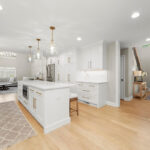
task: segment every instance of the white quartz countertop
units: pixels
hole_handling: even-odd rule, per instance
[[[75,84],[70,83],[66,83],[56,82],[50,82],[46,81],[32,80],[34,81],[28,80],[30,81],[21,81],[17,82],[20,83],[24,85],[28,85],[27,86],[36,88],[42,90],[48,90],[57,89],[64,88],[68,88],[74,85]]]
[[[108,83],[108,81],[89,81],[85,80],[87,81],[83,80],[81,81],[79,80],[76,82],[83,83],[90,83],[99,84]]]

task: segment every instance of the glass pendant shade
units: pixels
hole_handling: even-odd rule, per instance
[[[28,57],[28,61],[31,62],[32,60],[32,51],[31,50],[32,46],[28,46],[30,50],[30,53]]]
[[[50,48],[50,55],[56,55],[56,49],[53,36],[53,30],[55,30],[55,27],[54,26],[50,26],[51,33],[51,37]]]
[[[29,62],[33,61],[32,60],[31,56],[29,56],[28,59]]]
[[[55,55],[56,53],[56,48],[53,42],[50,46],[50,53],[51,55]]]
[[[39,45],[40,39],[36,39],[38,42],[38,46],[36,54],[36,59],[40,59],[41,58]]]
[[[37,52],[36,54],[36,58],[39,59],[40,59],[40,52]]]

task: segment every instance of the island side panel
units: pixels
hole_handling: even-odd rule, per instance
[[[44,104],[45,112],[45,120],[44,133],[47,133],[53,130],[69,123],[70,123],[69,106],[70,89],[68,88],[63,88],[59,89],[54,89],[43,92],[45,93],[45,100]]]

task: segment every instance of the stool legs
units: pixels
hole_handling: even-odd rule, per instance
[[[78,100],[77,98],[76,104],[77,116],[79,115],[78,104]]]
[[[71,115],[71,110],[78,112],[77,113],[77,117],[79,114],[79,109],[78,102],[78,98],[71,98],[70,101],[69,107],[70,111],[69,109]],[[76,101],[76,109],[72,109],[71,106],[71,102],[74,102],[72,101]]]

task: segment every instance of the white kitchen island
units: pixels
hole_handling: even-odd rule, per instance
[[[18,84],[18,99],[24,106],[32,115],[36,120],[40,123],[44,130],[44,134],[54,130],[55,129],[67,124],[70,123],[69,108],[69,106],[70,86],[72,86],[72,84],[64,83],[56,83],[44,81],[19,81]]]

